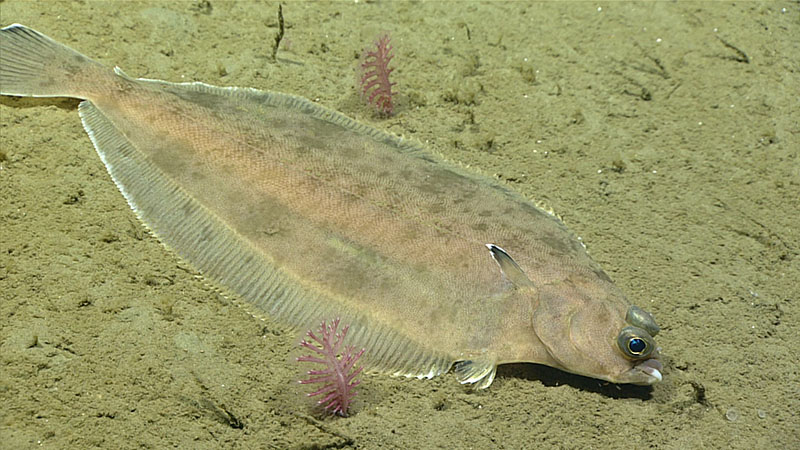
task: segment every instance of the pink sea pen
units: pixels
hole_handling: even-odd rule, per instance
[[[299,384],[310,384],[321,383],[322,387],[307,396],[324,396],[317,404],[323,405],[325,409],[341,416],[347,416],[348,411],[351,401],[356,394],[354,389],[361,381],[354,378],[362,371],[362,367],[354,368],[356,362],[364,352],[364,348],[355,354],[353,346],[343,346],[344,339],[349,329],[349,324],[337,332],[340,321],[338,317],[328,325],[323,321],[318,332],[319,337],[311,331],[307,331],[307,337],[299,345],[313,351],[315,355],[299,356],[296,361],[316,363],[323,365],[324,369],[307,371],[308,379],[299,380]]]
[[[392,115],[393,111],[392,96],[393,98],[392,86],[396,84],[390,81],[389,76],[394,69],[388,67],[390,62],[394,55],[389,35],[383,33],[374,44],[376,50],[364,52],[360,64],[361,71],[360,84],[362,97],[367,104],[371,105],[381,114],[388,116]]]

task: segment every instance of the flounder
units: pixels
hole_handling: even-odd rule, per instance
[[[81,98],[78,113],[105,167],[137,216],[162,242],[257,316],[266,314],[297,327],[309,328],[324,318],[339,317],[352,328],[347,343],[364,348],[365,367],[375,372],[429,378],[454,369],[458,380],[484,389],[492,383],[498,363],[532,362],[616,383],[652,384],[662,378],[655,337],[659,329],[650,314],[628,303],[624,295],[588,255],[583,245],[557,217],[497,181],[449,163],[409,141],[385,133],[296,96],[245,88],[216,87],[201,83],[177,83],[128,77],[118,67],[112,70],[25,26],[13,25],[0,30],[0,91],[3,95]]]

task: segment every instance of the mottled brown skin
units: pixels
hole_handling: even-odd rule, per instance
[[[624,357],[616,338],[626,325],[627,300],[587,254],[581,242],[555,217],[495,180],[463,170],[415,146],[296,97],[253,90],[133,79],[112,71],[24,27],[8,27],[0,35],[0,48],[6,56],[0,69],[0,92],[6,95],[79,97],[85,126],[107,168],[137,214],[166,245],[191,262],[210,279],[239,295],[255,314],[271,314],[304,328],[330,315],[353,325],[352,344],[365,346],[380,371],[422,377],[444,372],[456,361],[469,360],[455,371],[461,381],[490,385],[497,364],[520,361],[542,363],[571,372],[619,383],[651,384],[661,378],[636,367],[645,359]],[[239,270],[259,267],[258,280],[238,278],[226,268],[246,258]],[[500,245],[516,263],[494,259],[486,244]],[[291,287],[269,285],[275,277],[291,281]],[[144,176],[153,183],[153,189],[136,184]]]

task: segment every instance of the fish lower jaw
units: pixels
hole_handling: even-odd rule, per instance
[[[662,381],[663,377],[661,371],[663,368],[662,364],[657,359],[648,359],[637,365],[635,369],[646,375],[647,379],[645,381],[635,384],[650,385]]]

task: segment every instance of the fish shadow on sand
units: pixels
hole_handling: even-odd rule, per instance
[[[580,390],[596,393],[611,398],[634,398],[642,400],[648,400],[652,399],[653,387],[627,384],[616,384],[605,381],[569,373],[543,365],[527,363],[517,363],[500,365],[497,370],[497,378],[510,377],[540,382],[544,385],[549,387],[567,385]]]
[[[51,106],[55,106],[62,110],[71,111],[78,111],[78,106],[82,100],[74,98],[60,97],[34,98],[14,97],[2,96],[0,99],[0,105],[20,109],[25,109]]]

